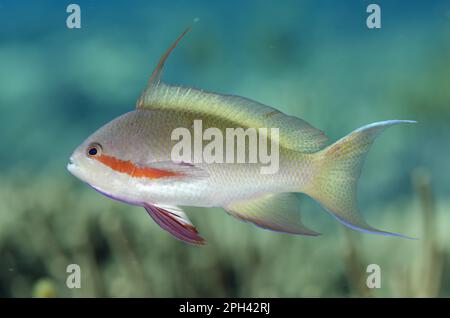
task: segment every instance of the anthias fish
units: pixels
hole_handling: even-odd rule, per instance
[[[368,225],[358,211],[356,193],[357,183],[365,156],[377,136],[386,128],[397,124],[415,122],[407,120],[391,120],[373,123],[356,130],[331,145],[327,145],[327,138],[324,133],[301,119],[287,115],[273,108],[245,98],[166,84],[161,81],[161,72],[168,56],[188,30],[186,30],[172,45],[162,57],[152,74],[147,86],[136,104],[136,109],[111,121],[89,136],[72,154],[67,168],[71,173],[107,197],[134,205],[142,206],[158,225],[180,240],[194,244],[205,243],[181,207],[185,206],[206,207],[221,207],[234,217],[266,229],[287,233],[311,236],[320,235],[301,223],[297,193],[304,193],[317,201],[339,221],[352,229],[382,235],[407,237],[400,234],[381,231]],[[271,145],[273,153],[278,146],[278,164],[276,173],[261,173],[261,168],[268,165],[258,162],[208,162],[196,160],[192,153],[187,160],[173,160],[173,149],[179,140],[173,140],[173,132],[180,127],[194,133],[194,122],[200,120],[204,131],[211,127],[222,132],[227,128],[279,128],[279,134],[275,143]],[[262,130],[256,130],[258,137],[262,137]],[[269,135],[266,140],[275,139],[274,135]],[[250,149],[245,149],[246,154],[250,154]],[[201,145],[209,143],[203,139]],[[218,145],[226,144],[222,139]]]

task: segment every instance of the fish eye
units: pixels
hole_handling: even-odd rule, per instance
[[[90,157],[92,157],[100,155],[102,150],[101,145],[97,143],[92,143],[94,144],[90,144],[87,149],[87,155]]]

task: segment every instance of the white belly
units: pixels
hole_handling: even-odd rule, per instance
[[[253,166],[245,166],[217,164],[205,166],[204,169],[208,171],[209,176],[202,179],[185,180],[181,179],[177,180],[166,180],[151,182],[139,182],[128,189],[134,188],[134,195],[137,195],[136,199],[145,202],[149,202],[172,205],[207,207],[223,207],[227,205],[231,202],[250,198],[262,193],[273,192],[298,192],[298,181],[288,177],[281,170],[278,174],[268,175],[261,174],[257,165]]]

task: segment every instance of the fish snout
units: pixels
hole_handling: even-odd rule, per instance
[[[73,174],[76,167],[76,164],[72,155],[69,159],[69,161],[66,167],[67,167],[67,170]]]

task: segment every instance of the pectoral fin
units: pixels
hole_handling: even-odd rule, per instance
[[[251,222],[260,227],[271,230],[293,234],[312,236],[316,236],[321,234],[307,228],[302,224],[298,207],[298,200],[295,194],[291,193],[284,193],[276,194],[268,193],[249,200],[234,202],[225,208],[228,213],[244,221]]]
[[[176,238],[182,241],[189,243],[198,245],[202,245],[206,243],[206,242],[198,233],[196,229],[192,224],[186,215],[180,208],[173,206],[166,206],[149,204],[145,203],[144,206],[146,210],[155,222],[171,234]]]
[[[182,162],[164,161],[160,161],[141,164],[137,164],[142,167],[164,172],[169,173],[177,177],[187,177],[191,179],[201,179],[205,178],[209,176],[208,172],[201,168],[194,165],[194,164]]]

